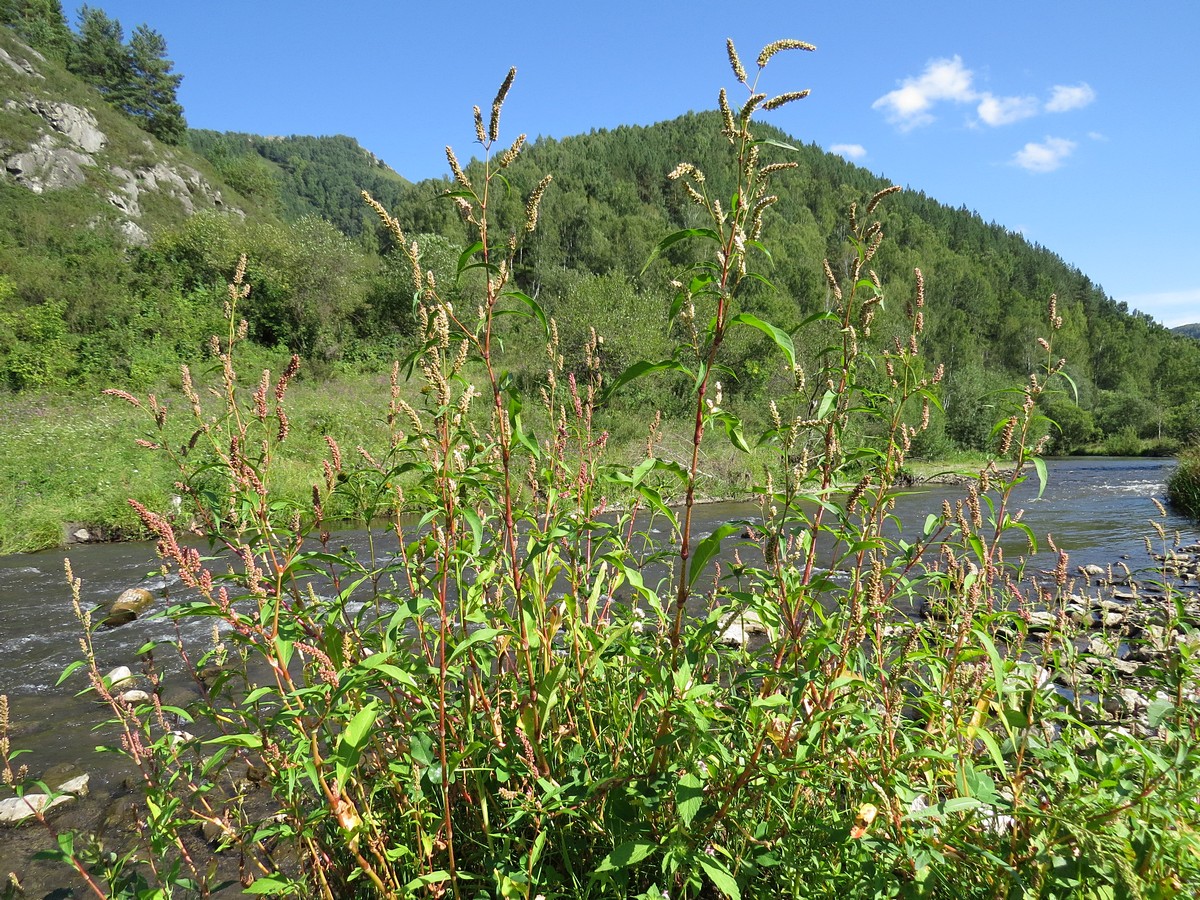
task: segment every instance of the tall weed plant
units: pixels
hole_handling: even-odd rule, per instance
[[[1186,448],[1179,454],[1178,465],[1169,477],[1167,485],[1167,496],[1172,505],[1184,514],[1200,520],[1200,441]]]
[[[473,235],[458,257],[456,281],[478,277],[478,295],[451,300],[389,211],[367,198],[409,259],[421,348],[394,372],[386,446],[343,448],[330,438],[323,479],[303,509],[276,500],[273,472],[289,434],[288,387],[301,362],[244,381],[238,369],[241,310],[255,299],[240,267],[232,285],[211,389],[183,374],[185,423],[160,400],[113,392],[148,412],[162,436],[148,447],[172,457],[209,549],[203,551],[161,515],[137,508],[182,586],[169,617],[213,620],[212,646],[175,648],[201,699],[186,708],[163,705],[161,688],[179,673],[148,662],[149,700],[128,701],[87,654],[91,688],[112,705],[123,751],[141,771],[144,800],[139,841],[120,849],[66,836],[59,848],[102,896],[206,895],[234,877],[252,894],[328,897],[1169,897],[1200,886],[1196,677],[1192,615],[1165,568],[1152,619],[1163,649],[1142,672],[1149,707],[1123,704],[1115,673],[1070,606],[1074,582],[1065,551],[1042,573],[1011,548],[1038,547],[1013,498],[1020,484],[1044,480],[1037,401],[1063,366],[1052,345],[1059,320],[1052,297],[1036,370],[992,429],[993,461],[912,531],[894,513],[906,458],[937,410],[940,373],[921,353],[925,311],[921,274],[888,296],[871,265],[885,237],[875,212],[894,187],[850,207],[844,257],[825,266],[827,309],[800,321],[770,323],[740,309],[740,298],[771,260],[762,235],[790,147],[754,138],[754,116],[803,99],[805,91],[770,94],[758,82],[775,55],[813,49],[791,39],[767,45],[748,72],[731,42],[727,45],[738,96],[718,95],[734,190],[715,194],[705,173],[684,161],[670,175],[703,223],[663,238],[650,264],[668,271],[673,352],[604,378],[602,322],[590,333],[579,369],[567,370],[556,324],[513,278],[523,240],[535,229],[548,174],[528,198],[523,221],[496,221],[493,211],[526,137],[501,142],[499,121],[514,69],[488,108],[473,111],[484,162],[469,175],[448,147],[453,203]],[[669,374],[691,383],[690,459],[658,455],[658,419],[646,421],[646,456],[633,467],[610,464],[595,412],[631,382]],[[695,521],[701,449],[714,440],[770,456],[753,491],[760,515],[700,533]],[[765,338],[778,373],[759,434],[723,407],[723,347],[729,334],[747,329]],[[504,364],[501,323],[514,315],[544,335],[546,376],[534,395],[520,395]],[[327,529],[333,497],[373,525],[368,553],[350,554]],[[907,308],[907,333],[879,346],[871,322],[887,302]],[[807,329],[825,338],[818,358],[799,358],[794,337]],[[423,382],[420,407],[401,399],[402,378]],[[220,396],[224,412],[212,416],[200,401],[205,389]],[[528,427],[535,407],[550,429],[537,435]]]

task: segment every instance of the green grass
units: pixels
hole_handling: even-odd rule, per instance
[[[125,538],[146,537],[127,500],[135,499],[152,510],[166,514],[179,475],[164,455],[138,447],[134,440],[159,441],[148,415],[122,400],[96,393],[0,394],[0,553],[28,552],[60,545],[67,523],[95,526]],[[356,458],[359,445],[375,453],[389,444],[389,429],[384,419],[390,382],[385,374],[341,373],[329,380],[300,379],[289,389],[287,411],[294,425],[280,457],[272,467],[272,494],[281,501],[307,509],[313,484],[323,481],[321,462],[328,454],[325,435],[334,436],[347,460]],[[702,495],[711,500],[742,494],[752,483],[756,456],[745,457],[725,441],[714,441],[705,451],[700,463]],[[631,463],[645,449],[645,425],[634,426],[628,412],[606,412],[612,459]],[[168,428],[173,448],[186,444],[194,430],[191,415],[176,386],[161,385],[155,393],[169,407]],[[683,463],[689,452],[686,422],[664,423],[662,453]],[[537,404],[529,403],[528,416],[533,433],[543,438],[551,433]],[[263,352],[244,368],[247,372],[267,367],[277,374],[283,358]],[[327,518],[349,517],[349,510],[326,508]],[[477,418],[488,412],[482,403],[474,411]]]
[[[1167,487],[1167,496],[1170,503],[1180,511],[1196,519],[1200,519],[1200,444],[1196,444],[1180,454],[1178,466],[1169,477]]]

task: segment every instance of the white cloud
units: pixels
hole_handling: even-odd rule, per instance
[[[958,104],[975,103],[978,120],[987,126],[996,127],[1027,119],[1042,113],[1059,113],[1084,107],[1095,101],[1096,93],[1085,81],[1075,85],[1053,85],[1050,98],[1043,104],[1036,96],[996,96],[989,92],[976,91],[973,86],[974,73],[965,67],[960,56],[930,60],[920,76],[904,78],[899,87],[875,100],[872,107],[883,112],[889,122],[905,132],[932,123],[935,118],[933,111],[938,102],[950,102]]]
[[[1108,140],[1107,136],[1102,133],[1094,131],[1090,131],[1087,135],[1091,140],[1102,142],[1107,142]]]
[[[829,146],[829,152],[839,155],[851,160],[856,160],[864,158],[867,154],[865,147],[860,144],[848,144],[840,143]]]
[[[1149,314],[1169,327],[1200,322],[1200,287],[1182,290],[1122,296],[1118,298],[1128,303],[1130,307]]]
[[[936,59],[929,62],[924,72],[918,77],[905,79],[900,87],[877,99],[873,104],[873,108],[882,110],[891,122],[904,131],[931,123],[935,119],[930,111],[935,102],[946,100],[958,103],[972,102],[978,97],[972,89],[972,72],[964,67],[961,57],[956,55],[949,59]]]
[[[1013,156],[1012,163],[1031,172],[1038,173],[1046,173],[1058,169],[1077,146],[1075,142],[1063,138],[1047,137],[1043,143],[1029,142]]]
[[[1084,107],[1092,103],[1096,98],[1096,92],[1085,82],[1073,86],[1055,85],[1052,89],[1052,95],[1045,105],[1045,111],[1053,113],[1063,112]]]
[[[1040,110],[1040,105],[1038,99],[1030,96],[1020,97],[996,97],[986,93],[981,96],[977,111],[980,119],[986,124],[993,127],[1008,124],[1037,115]]]

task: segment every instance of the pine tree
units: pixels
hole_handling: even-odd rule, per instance
[[[68,56],[68,69],[98,89],[108,102],[119,108],[123,106],[132,81],[129,55],[124,44],[124,33],[119,21],[108,17],[102,10],[84,5],[79,10],[79,32]]]
[[[124,111],[139,121],[143,128],[165,143],[178,144],[182,141],[187,129],[182,107],[177,100],[177,90],[183,76],[172,72],[173,62],[166,57],[167,45],[161,34],[144,24],[136,29],[131,39],[128,52],[131,83],[123,104]]]
[[[0,0],[0,24],[8,25],[33,49],[61,61],[67,58],[73,39],[59,0]]]

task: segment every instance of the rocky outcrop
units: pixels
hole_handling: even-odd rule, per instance
[[[16,54],[10,53],[0,46],[0,63],[6,66],[19,75],[24,75],[40,79],[44,79],[43,75],[36,71],[29,59]],[[23,48],[29,53],[31,57],[40,60],[45,59],[40,54],[29,48]]]
[[[37,99],[29,99],[26,104],[28,109],[41,117],[58,133],[64,136],[79,149],[90,154],[95,153],[102,149],[108,142],[107,136],[100,130],[94,116],[89,110],[62,102],[55,102]]]
[[[200,209],[224,207],[222,195],[196,169],[178,160],[174,152],[147,139],[143,142],[149,158],[159,160],[149,165],[121,165],[119,161],[111,161],[104,176],[104,160],[97,157],[110,143],[109,138],[100,128],[95,114],[86,108],[33,92],[9,97],[3,104],[2,111],[18,115],[32,114],[41,120],[40,136],[27,146],[0,144],[5,169],[12,180],[37,194],[80,187],[89,182],[89,169],[96,169],[100,182],[110,181],[101,195],[124,216],[119,228],[129,245],[147,245],[151,238],[140,223],[146,191],[172,198],[188,217]],[[0,49],[0,63],[20,75],[41,77],[29,59],[13,50]],[[244,215],[240,210],[232,209],[235,214]]]
[[[16,182],[39,194],[49,190],[56,190],[79,186],[86,181],[85,167],[95,166],[95,160],[89,155],[63,146],[52,136],[47,133],[25,152],[15,154],[7,159],[4,167]]]

